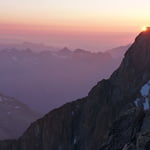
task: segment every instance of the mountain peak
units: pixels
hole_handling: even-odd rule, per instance
[[[65,47],[59,51],[59,54],[66,55],[68,55],[72,53],[72,51],[67,47]]]
[[[142,42],[148,42],[149,39],[150,41],[150,27],[146,27],[145,30],[142,31],[137,37],[135,41],[140,40]]]
[[[135,41],[126,53],[125,56],[128,61],[129,59],[129,57],[132,62],[130,62],[130,65],[134,63],[134,65],[140,69],[144,69],[147,66],[149,69],[150,61],[150,28],[149,26],[147,30],[142,32],[136,37]],[[132,67],[134,67],[133,65]]]
[[[150,31],[150,27],[143,27],[142,30],[144,32],[148,31],[149,29]]]

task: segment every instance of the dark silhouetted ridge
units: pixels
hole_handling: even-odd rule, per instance
[[[119,68],[111,75],[110,79],[100,81],[89,93],[87,97],[72,102],[52,111],[42,118],[33,123],[24,134],[16,141],[11,140],[9,141],[2,141],[0,144],[0,150],[130,150],[128,149],[136,150],[137,148],[150,149],[150,136],[149,105],[150,95],[147,91],[150,86],[149,79],[150,81],[150,31],[149,30],[139,34],[135,41],[126,53],[124,58]]]

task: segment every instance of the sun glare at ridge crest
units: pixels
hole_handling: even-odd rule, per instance
[[[147,27],[143,27],[142,30],[143,31],[147,31],[148,30]]]

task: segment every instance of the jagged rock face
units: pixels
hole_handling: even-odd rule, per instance
[[[137,98],[141,97],[140,88],[150,80],[150,31],[148,31],[140,34],[136,39],[133,45],[129,49],[126,54],[118,70],[116,70],[108,80],[102,80],[89,92],[88,96],[82,99],[65,105],[51,112],[41,119],[33,123],[28,129],[23,136],[16,141],[2,141],[0,144],[0,150],[70,150],[127,150],[132,149],[134,150],[140,146],[138,145],[144,145],[144,149],[145,148],[149,147],[149,132],[146,130],[147,134],[143,134],[142,130],[146,125],[149,126],[149,121],[145,121],[147,114],[148,109],[146,112],[143,108],[136,105],[135,102]]]
[[[126,53],[122,63],[119,69],[115,72],[113,74],[110,79],[112,84],[114,84],[119,90],[118,92],[123,96],[130,100],[132,98],[131,95],[135,96],[134,95],[134,93],[140,89],[142,85],[148,81],[150,77],[150,45],[149,41],[150,37],[150,30],[147,34],[147,32],[142,32],[136,39],[134,43],[129,49]]]
[[[114,122],[112,127],[109,133],[109,137],[107,141],[104,146],[101,147],[100,150],[121,150],[123,146],[132,141],[135,139],[137,132],[139,132],[143,121],[143,119],[145,115],[144,111],[141,109],[131,108],[133,109],[130,109],[125,113],[118,118],[120,119],[118,119]]]

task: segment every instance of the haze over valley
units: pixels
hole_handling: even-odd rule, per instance
[[[81,49],[70,50],[69,48],[65,47],[61,49],[53,47],[49,47],[44,45],[26,42],[21,44],[6,44],[0,45],[0,72],[1,76],[0,81],[0,91],[6,95],[14,97],[18,99],[29,106],[34,110],[43,114],[71,100],[86,96],[88,92],[93,85],[97,83],[97,81],[110,76],[112,71],[118,67],[120,63],[124,53],[128,49],[129,45],[112,49],[105,52],[99,52],[95,53]]]

